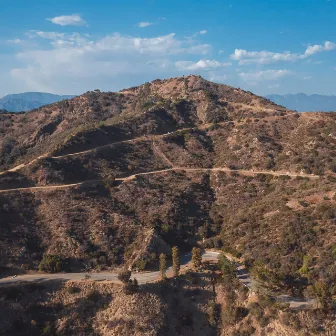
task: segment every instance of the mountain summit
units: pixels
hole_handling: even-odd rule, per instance
[[[210,82],[197,75],[156,81],[117,92],[92,91],[71,99],[51,104],[23,114],[0,114],[0,271],[3,276],[48,269],[67,272],[108,271],[124,268],[157,271],[160,254],[168,254],[175,245],[181,250],[181,259],[195,247],[220,249],[246,261],[258,287],[260,281],[266,281],[267,290],[272,288],[281,293],[301,293],[320,283],[328,290],[328,299],[336,295],[335,241],[334,234],[336,211],[335,185],[336,177],[336,113],[296,113],[244,90]],[[169,315],[184,301],[178,300],[168,308],[166,300],[153,299],[153,295],[162,295],[167,298],[176,291],[169,287],[165,296],[161,283],[143,286],[141,295],[135,294],[132,299],[141,309],[150,307],[153,316],[152,302],[162,302]],[[214,288],[195,290],[197,272],[187,271],[186,276],[193,284],[193,292],[180,297],[189,300],[183,307],[195,306],[196,293],[204,291],[208,304]],[[89,300],[91,309],[100,301],[95,293]],[[120,307],[120,294],[113,294],[112,304]],[[144,305],[135,300],[151,295],[152,299]],[[185,326],[189,331],[180,334],[190,334],[190,327],[194,322],[188,317]],[[186,282],[173,280],[176,286],[184,290]],[[80,285],[93,290],[92,282],[83,281]],[[155,330],[163,330],[164,317]],[[199,335],[213,335],[199,328]],[[77,291],[68,296],[76,302]],[[115,335],[130,335],[129,328],[124,334],[116,331]],[[28,315],[29,326],[35,317]],[[231,267],[224,267],[225,277]],[[36,274],[37,280],[44,276]],[[208,305],[202,311],[209,311]]]

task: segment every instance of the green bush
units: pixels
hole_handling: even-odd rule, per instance
[[[45,254],[39,265],[39,270],[44,272],[53,273],[61,272],[65,268],[65,264],[61,257],[57,255],[53,255]]]

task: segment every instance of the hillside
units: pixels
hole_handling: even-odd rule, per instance
[[[297,94],[277,95],[275,94],[266,96],[266,98],[277,104],[287,107],[289,109],[295,110],[299,112],[316,112],[320,111],[327,112],[336,112],[336,96],[330,96],[314,94],[312,95],[307,95],[303,93],[299,93]]]
[[[51,104],[65,99],[69,99],[75,97],[72,95],[57,95],[48,93],[34,92],[27,92],[25,93],[15,94],[11,94],[4,97],[0,99],[0,110],[4,109],[11,112],[15,112],[28,111],[33,109],[38,108],[44,105]]]
[[[0,258],[2,275],[36,272],[44,254],[58,255],[65,261],[64,271],[109,270],[124,266],[132,266],[142,269],[157,269],[158,255],[176,245],[185,253],[198,244],[208,248],[220,248],[242,257],[271,288],[303,296],[314,285],[322,283],[328,288],[327,296],[331,301],[336,292],[336,242],[334,233],[336,213],[336,115],[328,113],[295,113],[251,93],[225,85],[209,82],[198,76],[159,80],[115,93],[95,91],[22,114],[0,114]]]

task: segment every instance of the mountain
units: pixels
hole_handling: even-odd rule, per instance
[[[331,309],[336,290],[336,249],[335,240],[336,196],[336,115],[329,113],[296,113],[249,92],[192,76],[159,80],[117,92],[88,92],[78,97],[48,105],[24,114],[0,114],[0,276],[28,273],[27,278],[44,279],[38,270],[79,272],[71,282],[64,282],[61,274],[54,275],[57,280],[30,284],[14,283],[7,287],[0,287],[0,324],[7,334],[31,335],[45,329],[55,334],[102,335],[261,335],[280,330],[279,335],[299,335],[303,329],[308,336],[318,330],[325,330],[331,335],[336,329]],[[123,292],[117,283],[92,281],[96,274],[83,275],[90,270],[107,277],[121,269],[158,270],[159,255],[164,252],[169,260],[172,246],[178,246],[183,262],[194,246],[224,251],[236,264],[221,257],[220,267],[205,264],[202,270],[183,267],[181,277],[160,282],[142,283],[139,288],[126,279]],[[275,302],[275,297],[290,300],[300,302],[312,297],[325,310],[303,312],[298,304],[298,312],[289,310],[286,304]],[[239,265],[238,274],[247,269],[253,279],[251,292],[237,280],[235,270]],[[158,274],[149,280],[159,280]]]
[[[15,94],[11,94],[4,97],[0,99],[0,110],[3,109],[11,112],[15,112],[28,111],[42,106],[60,101],[65,99],[69,99],[75,97],[72,95],[57,95],[48,93],[34,92],[27,92],[25,93]]]
[[[299,112],[322,111],[327,112],[336,111],[336,96],[330,96],[314,94],[312,95],[307,95],[303,93],[297,93],[299,94],[275,95],[277,94],[265,96],[266,98],[277,104],[284,106],[289,109],[295,110]]]

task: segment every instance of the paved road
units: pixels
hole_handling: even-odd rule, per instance
[[[0,279],[0,286],[17,283],[24,282],[41,282],[51,280],[68,280],[77,281],[84,280],[86,274],[89,274],[90,280],[99,281],[103,281],[105,280],[120,284],[121,283],[117,278],[118,272],[100,272],[98,273],[67,273],[45,274],[27,274],[18,276],[14,278],[9,277]],[[132,278],[136,278],[140,284],[142,284],[157,281],[160,277],[160,271],[155,271],[151,272],[132,273]],[[203,260],[209,260],[216,261],[218,258],[219,252],[206,251],[203,255]],[[190,264],[191,258],[191,253],[183,255],[180,259],[181,267],[185,267]],[[170,267],[166,270],[168,275],[172,274],[172,267]]]
[[[56,274],[29,274],[18,276],[15,278],[6,278],[0,279],[0,286],[5,286],[11,284],[16,284],[24,282],[42,282],[51,280],[78,281],[84,280],[87,273],[60,273]],[[226,253],[226,257],[234,263],[236,267],[236,275],[240,282],[249,289],[252,294],[255,288],[253,279],[251,278],[244,265],[234,260],[232,256]],[[290,308],[293,309],[299,310],[312,308],[315,304],[315,300],[311,299],[296,298],[285,295],[281,295],[276,298],[280,302],[289,303]],[[139,284],[142,284],[154,282],[160,279],[160,271],[155,271],[153,272],[145,272],[137,273],[133,272],[131,277],[137,279]],[[98,273],[89,273],[90,280],[97,281],[109,281],[113,283],[120,284],[122,283],[117,279],[118,272],[100,272]],[[203,261],[217,261],[221,252],[208,250],[203,253],[202,257]],[[183,255],[180,259],[181,267],[182,271],[190,265],[191,259],[191,253]],[[167,268],[167,276],[172,278],[173,274],[172,267]]]

